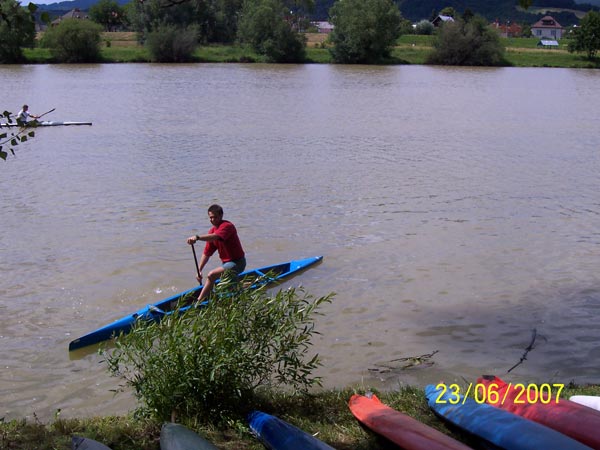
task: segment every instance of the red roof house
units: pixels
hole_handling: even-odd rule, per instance
[[[533,36],[541,39],[546,38],[556,40],[561,38],[564,30],[562,26],[551,16],[546,16],[531,26],[531,31]]]

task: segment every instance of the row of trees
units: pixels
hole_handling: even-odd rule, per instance
[[[101,0],[90,9],[90,15],[98,25],[88,21],[66,20],[46,32],[40,44],[51,49],[57,60],[67,62],[96,61],[99,57],[100,31],[113,29],[126,21],[129,27],[137,31],[140,42],[147,45],[153,60],[164,62],[190,61],[196,46],[214,42],[227,43],[237,42],[247,45],[269,62],[302,62],[305,58],[305,38],[302,32],[307,26],[309,13],[314,6],[314,0],[153,0],[135,1],[122,8],[113,0]],[[400,35],[412,29],[412,25],[403,18],[394,0],[337,0],[329,12],[334,29],[330,37],[332,59],[338,63],[379,63],[387,60]],[[503,63],[502,49],[498,36],[488,26],[486,20],[467,11],[459,18],[453,8],[446,8],[441,13],[455,16],[455,22],[446,24],[438,31],[434,51],[429,61],[444,64],[494,65]],[[35,29],[31,18],[36,9],[33,4],[29,9],[21,8],[17,0],[0,0],[0,42],[0,63],[18,62],[23,59],[22,48],[34,45]],[[591,11],[583,19],[569,48],[572,52],[584,52],[592,59],[600,47],[600,13]],[[419,23],[416,31],[424,33],[433,32],[429,24]],[[527,7],[530,0],[519,0],[522,6]]]

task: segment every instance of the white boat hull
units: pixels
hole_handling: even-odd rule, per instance
[[[88,122],[66,121],[41,121],[34,125],[38,127],[55,126],[67,126],[88,125],[92,126],[92,122]],[[0,127],[20,127],[16,122],[12,123],[0,123]]]

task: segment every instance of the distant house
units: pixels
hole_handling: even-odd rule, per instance
[[[318,22],[313,22],[313,25],[317,28],[317,32],[320,33],[324,33],[328,34],[332,32],[334,27],[334,25],[329,22],[325,21],[316,21]]]
[[[454,22],[454,18],[450,16],[440,15],[438,15],[432,22],[432,24],[436,27],[438,27],[447,22]]]
[[[546,16],[531,26],[531,31],[533,36],[542,39],[557,40],[561,38],[563,34],[564,30],[562,26],[551,16]]]
[[[51,25],[54,26],[58,25],[62,20],[69,19],[89,19],[88,15],[77,8],[75,8],[67,13],[51,22]]]
[[[522,32],[522,28],[519,24],[515,23],[505,22],[507,23],[501,23],[497,20],[491,24],[492,28],[496,29],[499,33],[501,37],[517,37],[521,36]]]

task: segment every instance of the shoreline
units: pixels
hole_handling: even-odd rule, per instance
[[[546,49],[537,46],[538,38],[499,38],[505,47],[505,64],[493,67],[531,67],[600,69],[600,56],[588,61],[583,54],[567,52],[568,39],[561,39],[559,49]],[[152,63],[146,49],[137,42],[135,32],[104,32],[101,36],[101,61],[92,64],[131,63]],[[249,49],[235,44],[211,44],[198,46],[190,63],[264,63],[264,59]],[[425,65],[427,57],[432,50],[433,36],[413,35],[405,35],[400,37],[390,56],[389,60],[379,65]],[[325,34],[306,33],[307,43],[305,64],[333,64],[329,52]],[[43,48],[25,49],[25,64],[59,64],[54,61],[48,49]]]

